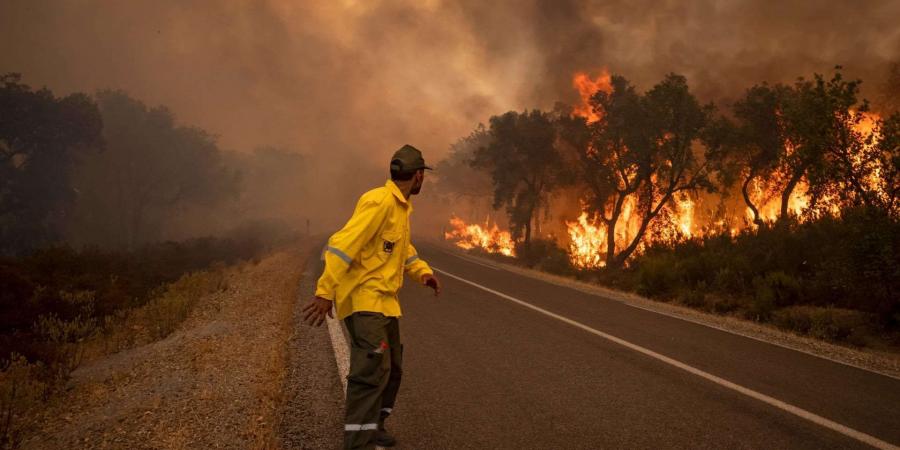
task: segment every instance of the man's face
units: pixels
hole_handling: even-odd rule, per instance
[[[413,179],[413,185],[410,192],[411,195],[416,195],[420,192],[424,179],[424,170],[420,168],[416,173]]]

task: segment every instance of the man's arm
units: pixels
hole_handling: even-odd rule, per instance
[[[387,212],[383,204],[383,198],[375,199],[364,197],[358,203],[354,213],[342,229],[331,236],[325,250],[325,268],[317,283],[315,297],[303,308],[304,320],[311,325],[319,326],[324,320],[326,315],[333,317],[331,309],[336,296],[335,292],[340,278],[349,268],[353,260],[357,258],[364,245],[373,239],[385,220]]]
[[[433,271],[427,263],[419,257],[417,251],[413,245],[409,242],[408,247],[407,255],[409,255],[404,263],[404,267],[409,276],[425,285],[434,289],[436,296],[440,294],[441,286],[439,280],[434,276]]]

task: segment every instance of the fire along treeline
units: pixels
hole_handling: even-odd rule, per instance
[[[621,267],[651,244],[719,234],[735,235],[746,229],[782,222],[803,222],[840,214],[849,207],[876,209],[896,219],[900,210],[900,113],[885,117],[871,110],[867,101],[859,99],[860,80],[845,80],[838,67],[830,77],[817,74],[789,85],[763,83],[749,88],[737,102],[725,109],[697,101],[684,77],[672,73],[643,93],[622,76],[576,74],[573,81],[584,102],[574,107],[559,105],[551,111],[509,112],[495,117],[456,144],[442,168],[445,180],[464,167],[482,173],[465,182],[444,181],[446,189],[475,198],[477,189],[493,189],[493,209],[505,208],[509,231],[469,224],[454,216],[446,236],[464,247],[481,247],[490,252],[515,254],[516,244],[528,244],[536,238],[554,240],[568,248],[569,263],[578,268]]]

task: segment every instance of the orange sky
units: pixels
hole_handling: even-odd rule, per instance
[[[864,91],[872,97],[890,62],[900,60],[900,28],[891,20],[900,17],[900,1],[868,1],[865,8],[843,0],[825,8],[821,2],[745,1],[677,2],[625,1],[493,2],[471,1],[342,1],[244,0],[222,1],[5,0],[0,5],[0,72],[21,72],[26,83],[63,93],[119,87],[150,104],[167,104],[183,123],[198,125],[219,136],[223,147],[244,151],[267,144],[308,152],[327,152],[337,158],[383,161],[400,143],[414,143],[436,159],[453,142],[493,114],[529,107],[551,108],[556,100],[575,102],[578,94],[570,86],[573,72],[604,67],[631,78],[644,89],[670,71],[686,74],[695,91],[710,99],[726,98],[761,80],[789,81],[800,75],[844,65],[849,75],[865,78]]]

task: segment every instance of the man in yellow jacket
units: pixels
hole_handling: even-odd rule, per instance
[[[325,269],[317,284],[315,298],[303,308],[304,320],[317,327],[335,310],[339,320],[343,320],[351,337],[350,362],[346,399],[345,448],[372,448],[376,445],[393,446],[396,440],[385,430],[384,421],[392,411],[402,376],[402,345],[400,339],[398,318],[402,315],[397,295],[405,273],[440,294],[440,283],[427,263],[420,259],[410,240],[409,217],[412,211],[410,197],[419,193],[424,179],[425,163],[420,150],[405,144],[393,155],[390,165],[391,178],[384,186],[366,192],[359,200],[352,216],[345,226],[329,239],[325,251]]]

